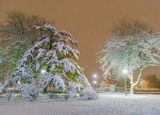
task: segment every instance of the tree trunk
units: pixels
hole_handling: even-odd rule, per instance
[[[140,78],[142,74],[142,70],[140,70],[138,77],[136,81],[137,82],[133,82],[133,74],[130,75],[130,94],[134,94],[134,88],[139,82]]]
[[[134,85],[133,80],[133,76],[131,76],[130,81],[130,94],[134,94]]]

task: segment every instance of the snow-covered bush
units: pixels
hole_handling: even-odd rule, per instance
[[[4,90],[4,87],[1,83],[0,86],[0,94],[1,96]]]
[[[76,83],[72,82],[69,82],[69,88],[68,95],[71,97],[76,97],[77,93],[79,93],[81,90],[81,84]]]
[[[80,94],[82,100],[94,100],[98,98],[98,93],[97,95],[96,91],[91,88],[85,88],[85,90],[84,88]]]
[[[20,94],[22,97],[24,99],[28,101],[32,101],[38,98],[39,94],[40,91],[38,86],[36,85],[38,84],[32,83],[28,84],[23,84],[21,88],[20,89]]]

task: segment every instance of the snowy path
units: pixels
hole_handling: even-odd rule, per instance
[[[78,100],[74,101],[73,100],[63,101],[52,101],[48,100],[39,102],[15,102],[17,103],[10,102],[6,104],[2,103],[0,103],[0,115],[160,115],[160,95],[141,95],[129,96],[125,97],[124,94],[106,94],[103,93],[99,94],[99,99],[94,101],[82,101]]]

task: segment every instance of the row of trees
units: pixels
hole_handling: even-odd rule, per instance
[[[101,68],[104,73],[105,78],[110,77],[115,77],[122,76],[123,73],[125,73],[130,81],[130,93],[133,94],[134,87],[137,85],[142,75],[142,71],[147,67],[152,66],[159,66],[160,64],[160,36],[158,33],[154,33],[153,29],[147,25],[136,21],[132,21],[122,20],[114,27],[113,32],[113,34],[111,40],[105,44],[103,49],[101,52],[100,62],[102,66],[101,67]],[[140,74],[134,74],[138,72]]]

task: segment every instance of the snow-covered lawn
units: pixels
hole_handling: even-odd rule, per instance
[[[71,99],[64,101],[63,99],[59,100],[44,100],[33,102],[6,102],[8,103],[1,102],[0,105],[0,115],[160,115],[160,95],[149,95],[145,94],[141,95],[137,95],[131,96],[132,95],[124,96],[126,95],[120,93],[116,94],[108,93],[101,93],[99,94],[99,98],[98,100],[90,101],[86,101]]]

